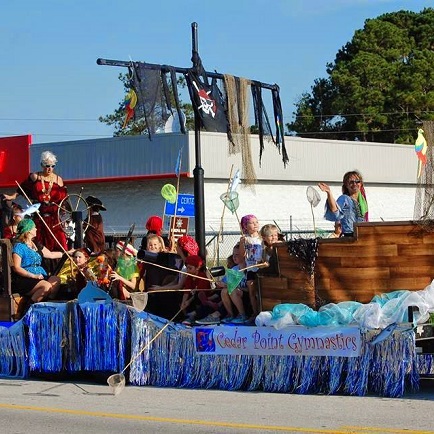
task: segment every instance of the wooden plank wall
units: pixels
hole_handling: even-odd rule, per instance
[[[259,286],[260,304],[261,310],[271,310],[276,304],[285,303],[300,303],[315,307],[315,294],[313,277],[304,271],[304,263],[296,257],[289,254],[286,243],[277,243],[277,254],[279,273],[279,277],[265,276],[259,276]]]
[[[321,240],[319,244],[318,257],[315,272],[315,288],[317,299],[327,302],[356,301],[363,303],[369,303],[375,295],[400,290],[422,290],[434,279],[434,232],[425,230],[420,226],[412,222],[400,222],[390,223],[383,222],[379,223],[364,223],[357,226],[355,239],[342,238],[337,240]]]
[[[330,302],[355,301],[367,304],[376,295],[397,290],[422,290],[434,279],[434,231],[426,230],[414,222],[378,222],[358,224],[354,238],[320,239],[314,276],[310,276],[304,270],[301,261],[288,253],[286,243],[280,243],[277,247],[280,277],[260,279],[260,296],[264,310],[271,310],[274,305],[284,302],[293,303],[303,303],[315,308]]]

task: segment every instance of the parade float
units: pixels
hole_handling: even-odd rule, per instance
[[[258,276],[258,293],[261,309],[254,326],[225,325],[186,327],[114,299],[90,282],[75,300],[35,304],[17,321],[4,323],[0,330],[0,375],[9,378],[30,378],[35,375],[59,375],[63,378],[86,374],[88,378],[105,376],[115,395],[126,385],[169,387],[204,388],[291,393],[309,393],[363,395],[371,393],[383,396],[398,397],[418,388],[421,375],[430,375],[434,370],[430,344],[430,315],[434,310],[434,288],[431,282],[434,275],[434,236],[431,227],[431,187],[419,189],[426,197],[419,197],[420,212],[415,221],[363,223],[356,225],[354,237],[334,239],[297,239],[276,244],[276,272]],[[193,24],[193,68],[188,69],[132,62],[98,60],[98,64],[128,67],[133,78],[139,74],[155,70],[157,75],[175,72],[186,73],[196,119],[195,218],[196,237],[203,257],[205,253],[203,184],[200,152],[200,128],[218,128],[218,95],[205,77],[197,51],[195,28]],[[250,84],[255,99],[262,153],[263,137],[271,128],[260,96],[263,89],[272,90],[275,131],[274,140],[281,150],[284,163],[288,162],[284,143],[281,106],[277,86],[208,72],[208,77],[224,79],[228,89],[245,90]],[[10,277],[10,243],[1,240],[4,291],[0,305],[9,321],[17,309]],[[132,93],[128,96],[126,124],[140,106]],[[423,169],[419,181],[421,186],[432,185],[429,172]],[[254,177],[248,164],[243,169],[243,180],[253,183]],[[423,168],[432,167],[432,151],[428,146],[427,159]],[[244,127],[231,137],[246,137]],[[424,126],[430,143],[433,134],[428,125]],[[143,95],[139,83],[136,88],[138,101]]]

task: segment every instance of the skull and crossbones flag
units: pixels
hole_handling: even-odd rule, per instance
[[[205,70],[202,65],[202,63],[199,58],[198,67],[189,69],[185,76],[189,92],[195,115],[199,117],[201,123],[201,127],[206,131],[211,132],[222,132],[227,133],[228,129],[228,122],[225,110],[225,104],[223,96],[214,78],[210,84]]]

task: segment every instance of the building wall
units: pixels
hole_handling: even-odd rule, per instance
[[[263,164],[259,165],[259,142],[257,136],[251,136],[252,159],[259,182],[252,187],[239,186],[239,207],[235,216],[227,208],[224,213],[223,226],[225,230],[238,230],[238,216],[254,213],[262,224],[275,221],[283,230],[313,230],[312,210],[306,196],[307,186],[316,186],[320,180],[330,184],[335,195],[340,195],[343,172],[357,168],[363,173],[369,204],[371,221],[410,220],[413,216],[416,181],[417,160],[412,146],[293,138],[287,136],[286,145],[290,161],[285,169],[278,149],[271,143],[266,143],[262,158]],[[161,187],[168,182],[177,185],[174,170],[179,149],[183,145],[180,185],[180,193],[194,193],[193,171],[196,164],[194,133],[155,135],[150,141],[147,137],[127,137],[44,144],[33,144],[30,148],[30,170],[38,170],[40,154],[45,150],[52,150],[59,159],[56,170],[66,181],[70,193],[79,193],[83,187],[83,197],[91,194],[101,199],[108,210],[104,214],[106,232],[125,233],[132,223],[136,223],[136,230],[142,229],[148,217],[154,214],[162,215],[164,210],[164,200],[161,195]],[[219,197],[226,192],[230,173],[241,167],[242,155],[229,155],[229,146],[225,135],[217,133],[201,133],[201,162],[205,175],[205,231],[218,231],[222,223],[223,204]],[[332,223],[324,221],[323,216],[325,194],[321,193],[321,202],[313,211],[316,227],[323,229],[332,229]],[[11,187],[0,188],[0,192],[11,192]],[[190,228],[194,227],[194,219],[190,219]]]

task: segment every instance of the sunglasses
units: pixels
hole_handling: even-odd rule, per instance
[[[359,184],[363,181],[359,180],[351,180],[350,179],[349,184]]]
[[[55,165],[51,165],[48,164],[43,166],[46,168],[55,168]]]

